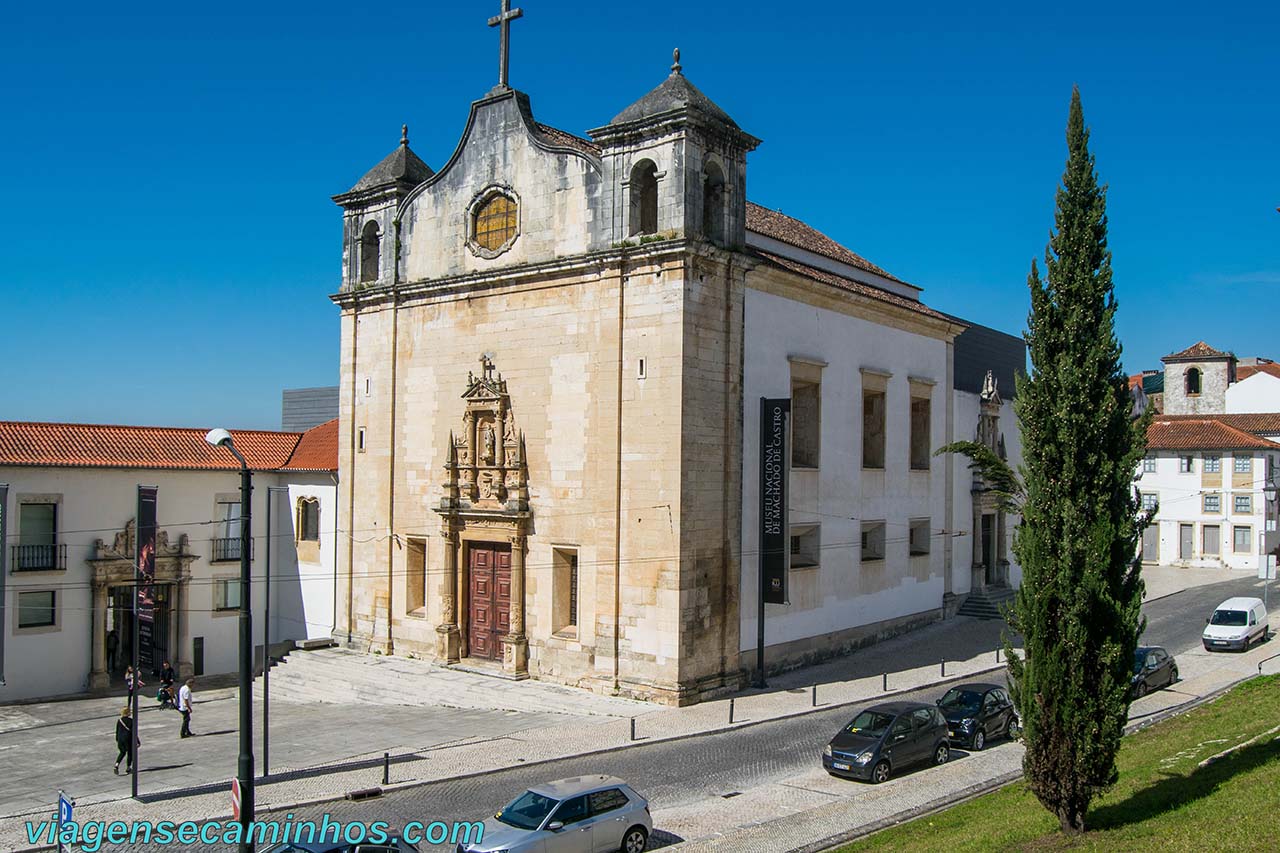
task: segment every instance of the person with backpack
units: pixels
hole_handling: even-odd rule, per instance
[[[132,745],[140,745],[140,741],[135,733],[130,708],[126,706],[121,709],[116,725],[116,741],[118,749],[118,755],[113,770],[114,775],[118,775],[120,762],[127,758],[126,773],[132,773],[133,753]]]

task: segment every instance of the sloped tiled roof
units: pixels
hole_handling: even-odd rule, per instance
[[[400,184],[416,186],[434,175],[434,171],[408,147],[407,134],[399,146],[365,174],[347,193],[354,193],[389,184]]]
[[[217,470],[239,470],[239,463],[227,448],[210,446],[204,439],[207,429],[2,421],[0,425],[0,465]],[[304,433],[237,430],[232,432],[236,447],[245,457],[250,467],[256,470],[274,470],[282,468],[290,459]],[[336,471],[336,431],[334,465]]]
[[[1226,416],[1203,417],[1199,416],[1161,416],[1153,419],[1147,431],[1147,444],[1149,449],[1162,450],[1277,449],[1277,444],[1224,421]]]
[[[1264,363],[1253,365],[1241,365],[1237,367],[1237,381],[1241,381],[1257,373],[1264,373],[1274,377],[1280,378],[1280,364],[1272,362],[1264,362]]]
[[[647,118],[683,108],[698,111],[734,129],[739,127],[729,116],[686,78],[677,67],[673,67],[672,73],[657,87],[614,117],[609,124],[616,125]]]
[[[1244,413],[1240,414],[1224,414],[1215,416],[1221,421],[1237,429],[1256,434],[1280,434],[1280,413]]]
[[[539,123],[535,123],[537,133],[546,141],[554,145],[564,146],[594,157],[599,157],[601,153],[600,147],[591,141],[551,126]]]
[[[281,470],[290,471],[336,471],[338,467],[338,419],[335,418],[308,430],[302,434],[290,457]]]
[[[922,315],[956,323],[954,319],[932,309],[920,302],[855,280],[839,276],[829,272],[808,266],[793,260],[758,250],[757,255],[766,261],[778,267],[822,283],[853,293],[909,310]]]
[[[1199,341],[1186,349],[1163,357],[1161,361],[1184,360],[1203,360],[1232,358],[1230,354],[1215,349],[1203,341]]]
[[[846,264],[894,281],[906,283],[817,230],[797,219],[748,201],[746,205],[747,229],[782,242]]]

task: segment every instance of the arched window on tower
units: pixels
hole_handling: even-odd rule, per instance
[[[646,159],[636,163],[632,170],[629,184],[630,198],[630,236],[656,234],[658,230],[658,203],[657,166],[650,160]]]
[[[361,232],[360,251],[360,282],[364,283],[377,281],[379,277],[380,237],[378,224],[374,221],[368,221]]]
[[[1201,371],[1194,367],[1187,370],[1185,376],[1185,393],[1189,396],[1201,394]]]
[[[724,240],[725,197],[725,178],[722,170],[716,162],[708,161],[704,166],[703,203],[703,236],[709,241],[716,244],[722,244]]]

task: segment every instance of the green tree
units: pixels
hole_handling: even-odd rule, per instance
[[[1022,582],[1008,615],[1011,628],[1023,636],[1025,657],[1015,654],[1006,639],[1011,689],[1022,721],[1025,742],[1024,773],[1033,792],[1068,834],[1083,832],[1089,802],[1116,780],[1115,758],[1127,717],[1134,651],[1145,623],[1140,610],[1144,590],[1136,547],[1151,514],[1142,512],[1131,481],[1143,453],[1149,414],[1135,419],[1114,325],[1116,309],[1107,239],[1104,186],[1098,185],[1078,90],[1073,91],[1067,129],[1068,159],[1056,200],[1055,228],[1046,251],[1044,280],[1033,260],[1028,281],[1031,305],[1026,336],[1032,373],[1017,378],[1014,408],[1022,431],[1023,461],[1019,476],[994,453],[973,441],[954,444],[942,450],[965,453],[1008,509],[1022,515],[1012,546],[1022,569]]]

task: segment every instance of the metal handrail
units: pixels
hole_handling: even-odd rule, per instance
[[[1280,653],[1278,653],[1263,659],[1258,662],[1257,670],[1259,675],[1262,673],[1262,668],[1265,663],[1280,657]]]

